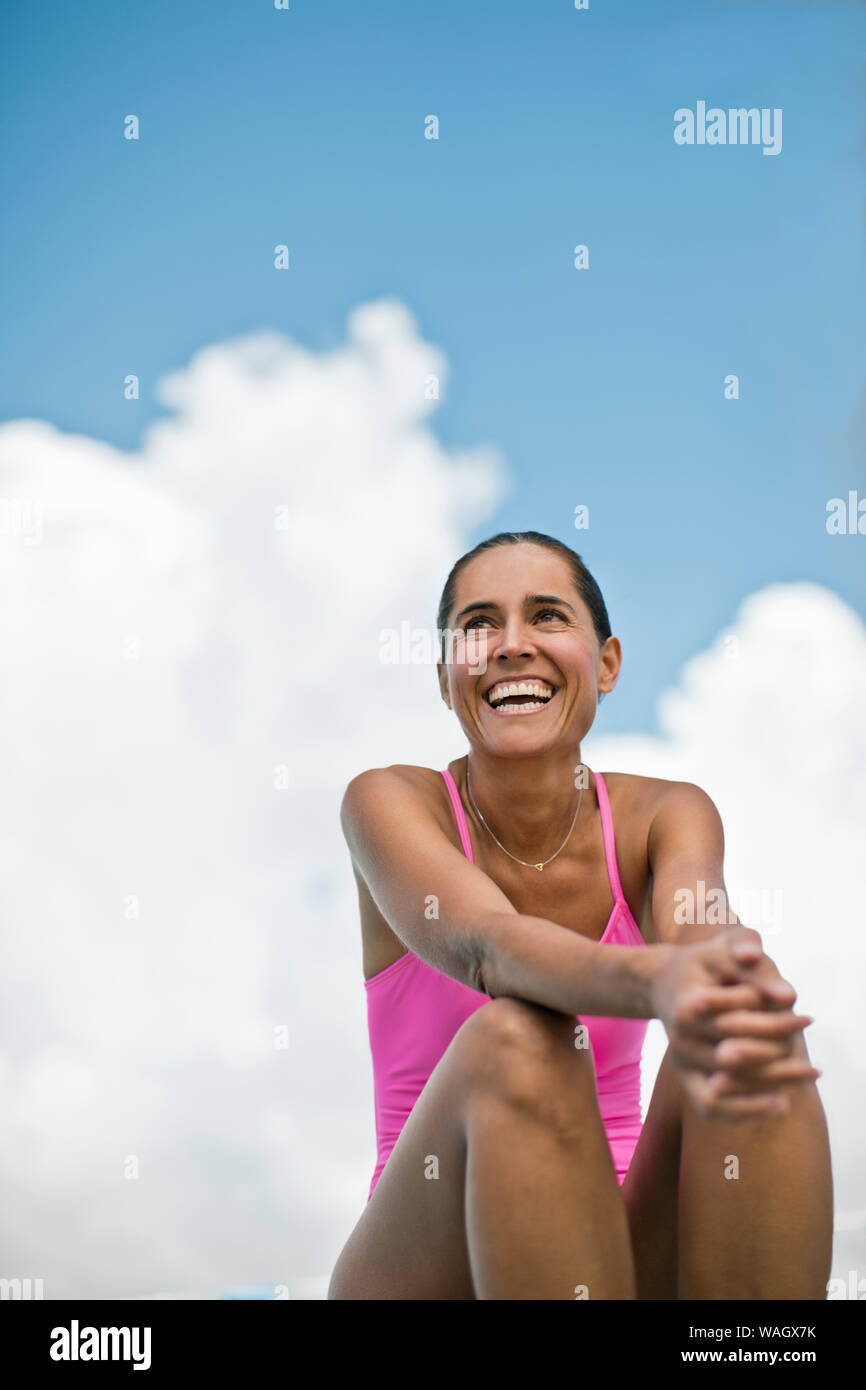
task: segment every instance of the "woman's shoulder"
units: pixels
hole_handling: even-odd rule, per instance
[[[692,782],[619,772],[602,772],[615,820],[638,816],[648,827],[659,810],[665,807],[665,814],[670,809],[676,812],[679,807],[686,811],[707,806],[715,808],[709,795],[703,788]]]
[[[392,764],[387,766],[370,768],[355,775],[347,789],[345,799],[348,800],[350,788],[375,798],[381,795],[387,796],[390,788],[405,787],[417,794],[410,799],[412,804],[430,811],[442,824],[447,823],[449,800],[444,778],[439,770],[416,765]]]
[[[670,794],[671,789],[684,784],[672,780],[617,771],[613,772],[601,772],[606,786],[612,797],[616,793],[624,800],[646,803],[659,800]]]
[[[408,787],[415,795],[401,796],[396,811],[404,829],[408,818],[422,830],[434,823],[457,847],[456,830],[449,822],[450,807],[444,780],[438,770],[411,765],[393,764],[386,767],[371,768],[357,774],[347,789],[344,806],[351,800],[352,805],[344,819],[344,830],[351,849],[367,811],[383,802],[388,802],[395,791]],[[361,923],[364,979],[368,981],[406,954],[406,946],[392,929],[376,903],[353,854],[353,867],[358,889]]]
[[[445,785],[440,771],[416,765],[392,764],[387,766],[370,768],[360,772],[353,778],[353,782],[368,781],[380,781],[384,784],[390,781],[401,781],[417,787],[434,787],[438,784]]]
[[[675,788],[692,787],[697,784],[681,780],[647,776],[619,771],[601,772],[608,786],[614,784],[633,794],[654,796],[667,795]]]

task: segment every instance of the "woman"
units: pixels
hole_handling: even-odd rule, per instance
[[[683,919],[684,889],[701,901],[725,901],[722,824],[712,800],[695,784],[588,770],[580,754],[600,699],[615,687],[622,658],[601,593],[577,554],[550,536],[524,531],[493,536],[459,559],[446,582],[437,625],[451,646],[438,666],[441,694],[466,734],[471,750],[443,771],[403,765],[363,772],[348,785],[340,815],[358,883],[380,1152],[367,1204],[332,1273],[331,1299],[824,1299],[831,1266],[832,1180],[826,1120],[803,1036],[810,1019],[792,1012],[796,994],[761,948],[760,936],[723,911],[721,927]],[[640,1114],[640,1052],[651,1017],[662,1019],[669,1041],[643,1125]]]

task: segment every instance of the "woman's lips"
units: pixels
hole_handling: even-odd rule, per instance
[[[502,705],[495,707],[491,706],[485,697],[483,702],[492,715],[499,717],[514,717],[538,715],[544,712],[553,704],[559,693],[557,688],[551,699],[532,708],[525,708],[519,705]],[[528,704],[531,697],[527,697]]]

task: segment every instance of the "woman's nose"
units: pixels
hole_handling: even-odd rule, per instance
[[[535,649],[530,632],[520,620],[514,619],[507,623],[502,632],[502,636],[499,646],[499,654],[505,655],[513,659],[522,656],[531,654]]]

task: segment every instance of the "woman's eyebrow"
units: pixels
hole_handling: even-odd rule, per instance
[[[568,608],[570,612],[575,613],[574,607],[565,600],[554,595],[532,594],[525,594],[524,599],[525,606],[534,606],[544,603],[553,603]],[[500,605],[494,601],[476,601],[460,610],[455,617],[455,622],[472,612],[488,609],[499,609]]]

